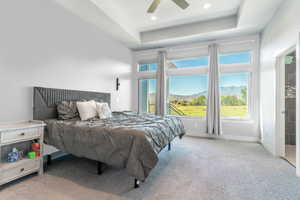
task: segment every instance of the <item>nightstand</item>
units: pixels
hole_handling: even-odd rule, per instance
[[[5,124],[0,124],[0,185],[2,185],[17,179],[33,173],[38,172],[39,176],[43,174],[43,144],[44,130],[45,124],[40,121],[29,121],[27,122],[21,122]],[[8,153],[12,151],[13,148],[16,148],[24,153],[23,159],[16,162],[10,163],[7,161],[7,157]],[[33,159],[26,158],[27,153],[31,151],[31,143],[40,143],[40,156]]]

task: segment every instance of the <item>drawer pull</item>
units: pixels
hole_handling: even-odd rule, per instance
[[[22,168],[20,170],[21,173],[25,171],[24,170],[26,169]]]
[[[24,132],[19,135],[21,136],[25,136],[25,133]]]

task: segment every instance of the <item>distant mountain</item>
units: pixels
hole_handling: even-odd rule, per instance
[[[222,95],[233,96],[237,96],[241,95],[241,90],[246,88],[245,86],[235,87],[237,86],[233,86],[229,87],[221,87],[221,91]]]
[[[235,86],[231,86],[229,87],[221,87],[221,94],[225,96],[240,96],[241,94],[241,90],[247,87],[243,86],[238,86],[240,87]],[[189,101],[196,97],[203,96],[207,96],[207,91],[203,91],[198,93],[190,95],[182,95],[170,94],[170,97],[173,98],[179,99],[183,99],[187,101]],[[151,100],[155,98],[155,94],[151,92],[150,97]]]

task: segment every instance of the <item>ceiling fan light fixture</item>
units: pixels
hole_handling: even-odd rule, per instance
[[[212,5],[209,3],[205,3],[203,7],[204,9],[208,9],[211,8]]]

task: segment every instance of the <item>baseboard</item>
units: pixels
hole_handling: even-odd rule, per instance
[[[260,139],[259,137],[251,136],[243,136],[229,135],[213,136],[206,134],[197,134],[189,133],[185,135],[189,136],[202,138],[217,139],[229,140],[236,141],[249,142],[253,142],[260,143]]]

